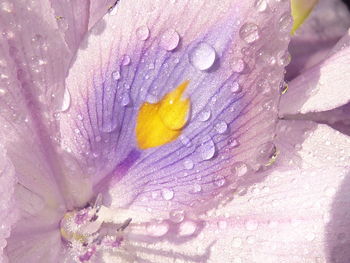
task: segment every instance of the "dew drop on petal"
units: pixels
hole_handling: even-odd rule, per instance
[[[148,233],[153,236],[158,237],[164,236],[168,231],[169,229],[169,225],[165,222],[152,222],[148,224],[146,228]]]
[[[199,116],[199,121],[204,122],[208,120],[211,116],[211,111],[206,109],[200,112],[198,118]]]
[[[130,56],[128,55],[124,55],[122,59],[122,65],[126,66],[130,64],[131,60]]]
[[[223,121],[219,121],[219,122],[215,124],[215,130],[220,134],[222,134],[226,132],[228,127],[227,123]]]
[[[178,46],[180,39],[180,37],[178,33],[173,29],[169,29],[161,36],[160,45],[164,50],[171,51],[173,50]]]
[[[148,39],[150,32],[148,27],[144,25],[145,26],[140,26],[136,31],[137,36],[140,40],[144,40],[143,41]]]
[[[267,2],[265,1],[267,0],[256,0],[255,5],[256,9],[260,12],[262,12],[266,11],[266,10],[268,6]]]
[[[183,135],[181,135],[180,138],[180,140],[183,145],[187,147],[191,147],[192,145],[191,141],[187,136]]]
[[[215,153],[215,145],[213,141],[210,136],[205,136],[202,140],[202,142],[200,146],[199,147],[199,151],[202,159],[204,160],[208,160],[214,157]]]
[[[239,93],[241,91],[241,87],[238,82],[233,82],[231,86],[231,91],[234,93]]]
[[[244,175],[248,173],[249,169],[249,168],[245,163],[241,162],[238,162],[234,164],[232,168],[232,172],[237,176],[239,176],[239,177]]]
[[[126,106],[130,104],[131,101],[129,93],[125,92],[121,95],[121,104],[122,106]]]
[[[218,186],[219,187],[223,186],[226,182],[225,178],[224,177],[220,175],[216,175],[213,180],[214,185]]]
[[[193,161],[190,159],[188,159],[184,161],[184,165],[185,169],[189,170],[193,169],[194,165]]]
[[[179,230],[179,235],[182,236],[189,236],[195,233],[197,226],[195,222],[191,221],[185,221],[180,225]]]
[[[114,80],[118,80],[122,77],[121,76],[119,71],[113,71],[112,73],[112,77]]]
[[[174,193],[173,190],[165,188],[160,192],[162,192],[162,196],[165,200],[169,201],[170,200],[174,197]]]
[[[228,141],[230,147],[233,148],[240,146],[239,145],[239,141],[236,139],[230,139],[229,142]]]
[[[201,192],[202,188],[201,185],[197,184],[194,184],[193,187],[192,191],[193,193],[197,193]]]
[[[240,29],[239,33],[241,38],[246,42],[249,44],[250,44],[258,40],[260,36],[259,35],[259,29],[257,25],[253,23],[245,23]]]
[[[245,67],[246,66],[244,61],[240,58],[236,58],[232,60],[230,64],[231,69],[235,72],[240,73],[244,71]]]
[[[198,69],[202,71],[210,69],[213,65],[216,59],[216,53],[214,48],[210,45],[204,42],[200,42],[196,47],[192,49],[189,55],[189,58],[192,65]]]
[[[179,223],[183,221],[184,219],[185,214],[183,210],[172,210],[170,213],[169,217],[171,221],[175,223]]]
[[[63,112],[68,110],[70,106],[71,102],[71,96],[69,91],[66,87],[64,94],[61,110]]]

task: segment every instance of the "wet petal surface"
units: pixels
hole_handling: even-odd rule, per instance
[[[67,79],[67,103],[60,117],[63,147],[79,160],[93,180],[95,193],[109,191],[104,200],[114,207],[132,207],[157,214],[187,208],[200,209],[208,199],[214,199],[224,189],[232,192],[236,183],[245,184],[244,176],[267,162],[272,154],[276,109],[282,77],[286,48],[289,38],[291,19],[287,2],[271,1],[269,8],[263,9],[253,1],[222,1],[218,7],[215,1],[198,2],[182,1],[145,1],[141,3],[134,1],[125,1],[119,3],[93,30],[81,49]],[[186,125],[179,130],[181,134],[176,139],[162,145],[141,150],[136,141],[135,128],[140,108],[144,103],[155,104],[185,81],[189,83],[183,96],[189,99],[191,107]],[[144,14],[136,19],[138,13]],[[126,26],[118,27],[123,22]]]
[[[256,174],[256,177],[267,177],[264,181],[255,183],[251,188],[245,190],[245,195],[234,194],[233,199],[225,206],[209,213],[202,218],[208,223],[195,240],[174,245],[169,240],[156,242],[150,245],[142,242],[135,242],[134,247],[143,249],[136,250],[138,257],[134,260],[148,260],[152,262],[171,262],[175,259],[186,262],[286,262],[290,263],[313,262],[348,262],[350,258],[348,251],[350,223],[348,212],[349,205],[348,192],[350,138],[324,125],[302,121],[281,121],[278,126],[278,134],[276,144],[280,153],[272,171]],[[191,230],[191,222],[185,219],[181,229]],[[180,236],[187,232],[180,231],[176,233]]]

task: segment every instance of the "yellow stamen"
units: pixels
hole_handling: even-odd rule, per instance
[[[189,98],[185,99],[182,96],[190,81],[185,81],[178,86],[178,87],[167,94],[157,103],[153,104],[145,102],[139,109],[136,126],[136,139],[140,149],[145,149],[160,146],[175,140],[181,133],[182,128],[186,125],[190,107],[190,102]]]
[[[292,14],[294,21],[293,27],[291,33],[293,36],[295,32],[299,27],[300,27],[312,11],[313,7],[317,4],[318,0],[291,0],[291,4]]]

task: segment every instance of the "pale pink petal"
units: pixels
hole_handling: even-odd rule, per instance
[[[131,245],[137,252],[139,260],[147,259],[151,262],[171,262],[175,259],[181,259],[187,262],[231,262],[236,263],[251,262],[258,263],[265,262],[269,263],[284,262],[290,263],[311,262],[336,262],[345,263],[350,262],[350,254],[348,248],[350,244],[349,190],[350,160],[350,138],[324,125],[311,122],[297,121],[281,121],[278,128],[279,132],[276,144],[280,153],[280,158],[271,170],[255,175],[257,181],[264,179],[248,189],[238,189],[232,196],[233,200],[218,210],[210,212],[202,218],[206,222],[204,228],[190,218],[186,218],[181,222],[178,232],[173,233],[176,238],[166,241],[155,241],[151,246],[144,242]],[[184,239],[188,233],[197,236],[189,240]]]
[[[327,58],[327,59],[305,71],[289,83],[289,88],[286,94],[282,96],[280,104],[280,116],[282,116],[299,113],[318,112],[330,110],[342,106],[350,101],[350,89],[347,87],[350,80],[350,42],[349,31],[340,41],[341,45],[336,45]]]
[[[8,238],[12,227],[16,221],[18,217],[18,211],[14,204],[14,187],[16,183],[16,179],[13,164],[7,159],[6,152],[2,145],[0,145],[0,207],[0,220],[1,224],[0,231],[0,262],[7,262],[7,257],[3,253],[3,249],[7,246],[6,238]]]
[[[117,4],[118,0],[101,0],[95,1],[97,0],[92,0],[90,4],[90,13],[89,24],[89,28],[92,28],[96,23],[99,19],[100,19],[110,10]]]
[[[309,17],[296,32],[296,33],[292,38],[289,48],[291,55],[291,62],[286,69],[286,77],[289,81],[302,72],[323,60],[327,55],[335,44],[345,33],[350,26],[350,15],[348,10],[344,3],[340,0],[321,0],[312,11]]]

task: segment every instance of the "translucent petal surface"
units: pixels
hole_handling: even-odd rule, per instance
[[[114,207],[133,207],[138,209],[151,211],[155,214],[191,206],[196,209],[202,206],[201,201],[212,199],[229,186],[233,186],[241,177],[268,161],[273,147],[271,141],[274,135],[276,108],[283,71],[283,59],[289,39],[291,20],[288,2],[271,1],[269,9],[263,10],[253,1],[223,1],[218,5],[217,1],[183,1],[123,1],[95,26],[81,49],[67,79],[67,90],[70,100],[65,112],[60,115],[63,147],[80,160],[81,166],[85,166],[95,185],[95,192],[105,192],[109,188],[109,195],[105,193],[105,199]],[[161,146],[140,151],[135,142],[135,123],[139,107],[146,102],[154,103],[185,80],[190,81],[184,96],[190,98],[191,110],[188,122],[177,140]],[[242,179],[241,184],[247,183]]]
[[[11,228],[16,221],[18,217],[18,212],[14,205],[14,188],[16,181],[14,170],[12,163],[8,160],[4,148],[0,145],[0,183],[1,187],[0,191],[1,209],[0,222],[1,220],[0,241],[0,262],[6,262],[6,257],[3,253],[3,250],[7,243],[5,239],[9,237]]]
[[[302,72],[321,61],[325,58],[336,43],[346,32],[350,25],[350,15],[348,10],[344,3],[340,0],[320,0],[316,6],[312,11],[308,19],[305,21],[292,38],[289,48],[292,59],[287,68],[286,79],[291,80],[292,79]]]
[[[329,54],[325,60],[305,71],[289,83],[289,91],[282,97],[280,105],[280,114],[281,116],[289,114],[325,111],[336,108],[348,103],[350,100],[350,89],[346,88],[349,82],[350,73],[349,75],[350,49],[349,45],[350,41],[349,31],[339,42]]]
[[[256,184],[247,190],[245,195],[234,194],[233,200],[223,207],[205,216],[206,226],[195,239],[175,245],[168,241],[161,241],[148,245],[142,242],[135,242],[134,248],[142,248],[137,250],[138,260],[148,260],[152,262],[172,262],[176,259],[180,262],[266,262],[270,263],[281,262],[295,263],[306,262],[348,262],[350,258],[348,251],[350,223],[348,212],[349,205],[348,190],[350,143],[350,138],[324,125],[319,125],[313,122],[293,121],[282,121],[278,126],[278,135],[276,143],[280,153],[278,160],[271,170],[255,176],[266,177],[265,181]],[[184,219],[183,224],[185,229],[189,229],[190,223]],[[178,235],[185,234],[179,231]]]

